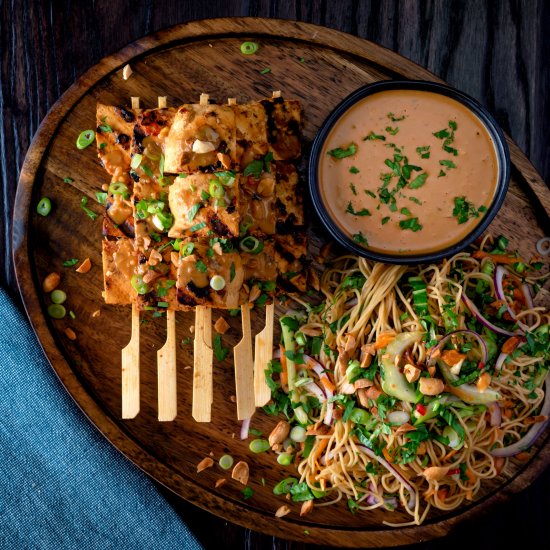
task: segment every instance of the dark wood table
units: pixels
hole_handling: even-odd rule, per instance
[[[543,0],[453,0],[416,1],[412,0],[262,1],[212,0],[208,2],[153,0],[135,2],[126,0],[66,1],[55,2],[19,0],[15,2],[0,2],[0,107],[0,166],[2,182],[2,238],[0,242],[0,282],[18,301],[18,293],[11,259],[10,226],[19,170],[34,134],[49,109],[65,90],[86,70],[101,59],[144,35],[181,22],[215,16],[254,16],[293,19],[327,26],[365,38],[391,49],[427,68],[443,79],[480,100],[495,116],[503,128],[523,150],[546,181],[550,181],[550,133],[547,128],[550,117],[550,32],[550,3]],[[446,540],[423,543],[422,548],[438,548],[444,543],[447,548],[508,548],[515,535],[521,535],[521,546],[547,547],[547,526],[550,515],[550,471],[546,471],[533,485],[510,502],[452,534]],[[228,523],[183,501],[161,488],[166,498],[207,548],[251,548],[298,549],[306,546],[265,536]]]

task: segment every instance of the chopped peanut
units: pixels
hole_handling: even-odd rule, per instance
[[[92,266],[91,260],[87,257],[76,270],[76,272],[83,274],[89,272]]]
[[[304,335],[313,337],[320,336],[322,335],[322,331],[320,328],[316,327],[304,327],[299,330],[304,334]]]
[[[49,293],[56,289],[59,284],[60,280],[60,276],[57,272],[53,272],[48,275],[43,281],[42,288],[45,293]]]
[[[163,258],[162,256],[157,250],[153,249],[150,254],[148,262],[150,266],[155,266],[164,259]]]
[[[277,444],[281,443],[287,438],[290,431],[290,424],[282,419],[275,427],[270,434],[268,440],[271,448],[272,447]]]
[[[347,382],[340,387],[340,389],[339,393],[346,395],[351,395],[355,393],[355,385]]]
[[[355,338],[352,334],[348,334],[347,337],[345,347],[345,351],[347,352],[352,351],[355,347],[356,343],[356,339]]]
[[[73,341],[77,339],[76,333],[70,328],[68,326],[64,331],[64,332],[67,337],[68,338]]]
[[[485,391],[487,389],[491,382],[491,377],[489,373],[485,372],[478,379],[476,386],[479,392],[481,393]]]
[[[359,401],[362,407],[367,408],[370,406],[368,400],[367,393],[366,395],[367,390],[362,388],[357,390],[357,395],[359,399]]]
[[[300,514],[301,517],[306,515],[310,513],[313,508],[313,500],[308,500],[303,502],[301,509]]]
[[[419,379],[421,372],[421,370],[415,366],[411,364],[406,364],[404,367],[404,373],[406,378],[409,383],[412,383]]]
[[[249,302],[253,302],[259,298],[261,294],[261,289],[257,286],[259,285],[253,285],[248,298]]]
[[[285,505],[280,506],[275,513],[275,516],[278,517],[282,517],[290,513],[290,508],[287,506]]]
[[[132,74],[133,72],[129,64],[126,64],[123,69],[122,74],[122,76],[124,80],[128,80]]]
[[[199,473],[203,471],[208,468],[212,467],[214,463],[213,459],[210,457],[206,457],[202,460],[201,460],[197,466],[197,473]]]
[[[212,245],[212,248],[217,255],[222,255],[223,253],[221,246],[222,245],[218,242],[217,242]]]
[[[215,486],[215,488],[219,488],[224,485],[225,485],[227,481],[226,478],[220,478],[216,481]]]
[[[427,480],[432,481],[436,481],[440,480],[446,476],[449,470],[449,467],[432,466],[425,469],[422,474]]]
[[[232,478],[236,480],[242,484],[246,486],[248,482],[249,476],[249,467],[247,463],[243,461],[239,461],[234,467],[232,471]]]
[[[425,377],[419,379],[419,388],[420,392],[424,395],[428,395],[432,396],[440,394],[444,388],[444,384],[441,379],[433,378],[423,378]]]
[[[367,398],[372,399],[370,400],[376,401],[381,394],[382,396],[382,392],[378,389],[376,387],[372,386],[366,390],[366,394]]]
[[[230,326],[225,319],[221,316],[220,316],[215,323],[214,326],[215,331],[220,334],[225,334],[230,327]]]
[[[100,310],[96,310],[92,313],[92,317],[95,318],[100,316],[101,312]]]
[[[441,353],[441,357],[444,362],[449,366],[453,366],[462,361],[466,360],[466,355],[458,352],[458,351],[453,349],[451,350],[445,350]]]
[[[308,274],[307,279],[310,286],[317,291],[321,290],[320,289],[320,281],[319,277],[317,273],[314,269],[310,269],[309,271],[308,269]]]
[[[229,156],[229,155],[222,153],[218,152],[220,153],[217,153],[217,158],[225,169],[227,170],[231,168],[231,160]]]
[[[363,388],[367,388],[371,387],[374,383],[370,380],[365,378],[360,378],[354,382],[354,388],[357,390]]]

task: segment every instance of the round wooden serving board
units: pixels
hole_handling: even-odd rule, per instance
[[[437,80],[432,74],[398,55],[366,41],[336,31],[307,24],[276,20],[248,19],[214,19],[177,26],[138,41],[94,66],[63,95],[43,122],[26,157],[20,178],[14,217],[14,247],[17,276],[27,312],[55,372],[84,413],[117,448],[144,471],[182,497],[232,522],[281,537],[337,546],[371,547],[404,544],[444,535],[461,522],[531,483],[550,461],[550,447],[541,440],[528,463],[511,462],[503,477],[488,483],[475,503],[448,514],[431,514],[423,526],[394,529],[383,525],[382,521],[408,521],[408,516],[379,511],[352,515],[345,504],[321,508],[304,518],[299,517],[299,504],[288,503],[293,513],[279,520],[273,514],[286,501],[272,494],[274,484],[294,471],[278,465],[273,454],[253,455],[238,437],[239,425],[236,419],[232,354],[223,362],[215,362],[213,420],[211,424],[197,424],[191,417],[192,345],[178,347],[178,417],[173,423],[157,422],[156,350],[164,344],[166,324],[163,319],[150,319],[141,328],[141,413],[132,421],[121,421],[121,374],[120,351],[130,338],[130,307],[105,306],[102,299],[101,222],[89,219],[79,207],[82,196],[89,196],[89,206],[100,213],[94,194],[108,179],[92,147],[83,152],[76,150],[75,139],[82,130],[95,127],[95,102],[129,105],[131,96],[139,96],[143,107],[156,107],[157,95],[168,96],[168,106],[197,101],[202,91],[221,103],[234,95],[241,103],[271,95],[272,90],[282,90],[285,97],[301,99],[305,113],[305,139],[308,144],[331,109],[358,86],[378,80],[399,78]],[[550,197],[544,182],[516,146],[510,143],[514,175],[505,204],[490,228],[495,233],[505,233],[528,259],[534,254],[534,244],[548,225]],[[252,498],[243,500],[242,487],[216,465],[198,475],[195,466],[211,452],[217,460],[225,452],[250,463]],[[77,315],[55,322],[47,317],[48,298],[41,292],[41,282],[51,270],[62,273],[61,288],[68,293],[67,307]],[[62,266],[64,259],[90,257],[94,268],[84,275]],[[177,314],[177,342],[192,335],[189,329],[194,321],[192,314]],[[223,337],[224,345],[231,347],[240,339],[240,319],[225,315],[233,328]],[[37,215],[34,209],[41,195],[50,197],[55,207],[46,219]],[[268,434],[276,420],[258,412],[251,425]],[[243,57],[239,45],[250,38],[261,44],[258,54]],[[253,333],[263,329],[263,310],[253,313]],[[126,82],[121,75],[124,64],[130,63],[134,73]],[[319,245],[320,228],[311,231],[313,247]],[[71,326],[78,338],[71,342],[63,332]],[[215,480],[223,476],[229,480],[222,488],[214,489]],[[272,72],[259,74],[266,66]],[[75,181],[63,183],[67,176]]]

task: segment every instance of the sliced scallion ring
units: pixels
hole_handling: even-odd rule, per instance
[[[114,182],[109,185],[109,193],[113,194],[114,195],[124,195],[128,193],[128,188],[124,183],[120,182]]]
[[[249,445],[249,449],[256,454],[266,452],[270,447],[268,440],[264,439],[256,439],[252,441],[251,441]]]
[[[185,257],[190,255],[192,254],[195,247],[195,245],[193,242],[189,242],[182,246],[180,244],[180,249],[181,255]]]
[[[278,454],[277,461],[280,465],[288,466],[292,463],[293,457],[290,453],[284,453]]]
[[[222,290],[225,287],[226,283],[225,279],[221,276],[219,275],[215,275],[211,278],[210,283],[210,285],[213,290],[218,291]]]
[[[251,55],[255,54],[258,50],[259,49],[259,45],[255,42],[250,41],[246,41],[241,44],[240,49],[242,54],[247,55]]]
[[[80,133],[76,141],[76,145],[79,150],[84,149],[93,143],[95,136],[95,132],[92,130],[86,130]]]
[[[38,214],[42,216],[48,216],[48,215],[51,211],[52,206],[51,201],[48,197],[43,197],[39,202],[36,209]]]
[[[222,184],[222,185],[226,187],[230,187],[234,186],[236,179],[236,173],[231,171],[225,171],[221,172],[216,172],[215,174],[216,176]]]
[[[211,196],[218,199],[224,197],[225,191],[222,185],[218,180],[214,179],[213,179],[211,180],[210,181],[209,188],[209,192]]]
[[[171,228],[174,222],[174,218],[172,214],[164,212],[157,212],[153,217],[153,223],[159,231],[163,231],[167,230]]]
[[[64,318],[66,314],[66,310],[64,306],[60,304],[52,304],[48,307],[47,311],[49,316],[55,319],[60,319]]]
[[[134,154],[132,158],[131,163],[130,165],[133,170],[137,170],[139,167],[142,161],[143,156],[140,154]]]
[[[131,285],[138,294],[143,295],[147,293],[149,291],[147,283],[146,284],[143,280],[143,276],[139,275],[136,274],[132,276],[131,281]]]
[[[219,460],[219,464],[222,469],[227,470],[231,468],[233,466],[234,460],[232,456],[227,454],[222,456]]]
[[[51,300],[54,304],[61,304],[65,302],[67,298],[67,296],[65,292],[61,290],[57,289],[52,292],[50,296]]]
[[[240,241],[239,246],[242,251],[253,254],[259,254],[263,250],[264,246],[262,242],[255,237],[251,236],[247,236]]]

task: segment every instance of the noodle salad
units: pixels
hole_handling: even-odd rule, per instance
[[[387,265],[352,256],[341,257],[327,265],[319,285],[326,300],[315,306],[303,301],[304,311],[290,311],[281,318],[282,342],[265,374],[273,396],[264,410],[271,415],[285,414],[268,440],[281,465],[296,464],[297,472],[275,485],[274,493],[302,503],[302,513],[344,500],[353,514],[378,508],[406,511],[412,518],[408,523],[384,523],[391,525],[421,524],[432,507],[448,511],[474,499],[485,481],[501,474],[509,457],[522,458],[547,425],[550,406],[548,370],[550,366],[549,308],[535,305],[531,293],[549,296],[541,287],[548,276],[542,273],[543,263],[534,259],[528,263],[507,250],[508,239],[486,237],[475,250],[460,253],[437,265],[409,266]]]

